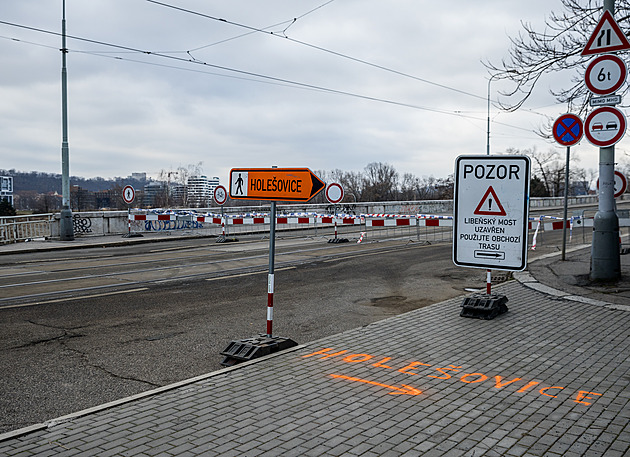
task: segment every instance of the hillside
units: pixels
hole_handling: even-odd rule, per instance
[[[17,171],[13,169],[9,170],[0,169],[0,176],[13,176],[14,192],[17,194],[28,191],[33,191],[39,194],[57,193],[61,194],[62,179],[61,174],[46,173],[33,171],[27,172]],[[136,188],[141,189],[148,181],[126,178],[103,179],[99,177],[86,179],[81,177],[72,176],[70,179],[70,186],[76,185],[85,190],[92,191],[102,191],[110,189],[116,186],[132,185]]]

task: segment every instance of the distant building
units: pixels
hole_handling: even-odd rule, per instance
[[[70,197],[71,209],[78,212],[91,210],[95,208],[96,202],[94,193],[81,187],[77,185],[72,185],[70,189]]]
[[[13,194],[13,177],[0,176],[0,200],[7,200],[12,207],[14,205]]]
[[[167,191],[167,187],[165,182],[154,181],[149,183],[144,186],[144,199],[143,204],[147,206],[164,206],[166,203]]]
[[[134,179],[140,181],[146,181],[146,172],[142,173],[132,173],[130,177],[132,179]]]
[[[175,204],[179,206],[184,206],[186,201],[187,195],[187,186],[182,184],[171,184],[170,190],[172,199]]]
[[[219,177],[214,177],[209,180],[210,184],[211,192],[211,197],[210,195],[211,200],[213,199],[214,195],[214,191],[216,187],[220,184]]]
[[[215,188],[219,185],[219,177],[214,177],[210,179],[203,175],[199,176],[192,176],[187,179],[188,204],[192,207],[208,207],[211,205]]]

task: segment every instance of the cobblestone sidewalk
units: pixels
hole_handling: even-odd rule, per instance
[[[489,321],[459,317],[461,297],[305,345],[286,352],[209,375],[94,411],[84,412],[26,430],[0,436],[0,455],[39,456],[216,456],[502,456],[600,456],[615,457],[630,456],[630,312],[552,297],[513,281],[494,290],[508,296],[509,312]]]

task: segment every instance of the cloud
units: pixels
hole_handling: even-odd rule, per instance
[[[485,153],[487,73],[481,59],[500,60],[507,52],[509,37],[519,30],[521,20],[540,23],[552,8],[558,9],[559,0],[521,2],[452,0],[449,5],[411,0],[384,2],[360,0],[337,0],[323,6],[325,0],[296,2],[286,0],[222,2],[179,0],[170,4],[202,14],[188,13],[147,1],[95,0],[88,2],[66,2],[68,34],[93,41],[89,42],[68,38],[69,132],[72,175],[114,177],[144,171],[154,176],[161,170],[203,162],[205,173],[225,180],[231,167],[302,166],[324,170],[361,170],[368,162],[390,162],[401,173],[442,176],[452,173],[454,160],[459,154]],[[57,172],[60,168],[60,37],[55,35],[0,24],[0,48],[5,64],[0,78],[1,122],[3,168]],[[544,117],[530,112],[500,113],[493,105],[491,133],[492,150],[556,147],[531,133]],[[60,5],[43,0],[5,4],[4,21],[55,32],[60,32]],[[542,86],[528,105],[553,118],[562,112]],[[582,166],[594,166],[591,152],[583,155]],[[491,95],[494,101],[503,85],[493,81]],[[552,83],[571,75],[556,75],[546,81]],[[252,28],[264,28],[275,33],[255,32]],[[143,54],[130,49],[151,51]]]

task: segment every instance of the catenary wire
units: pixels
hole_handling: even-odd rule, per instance
[[[482,100],[488,100],[486,97],[432,81],[378,64],[325,48],[306,42],[292,38],[286,35],[286,30],[299,19],[335,1],[331,0],[291,20],[282,22],[275,25],[263,28],[259,28],[217,17],[180,7],[156,0],[144,0],[154,4],[184,12],[250,30],[249,32],[214,43],[186,51],[192,57],[191,52],[257,33],[262,33],[283,38],[294,43],[324,52],[339,57],[389,72],[395,74],[428,84]],[[282,31],[282,35],[266,30],[282,24],[290,21],[290,25]],[[545,114],[538,112],[533,109],[523,108],[524,110],[540,116],[547,117]],[[493,100],[493,104],[498,103]]]
[[[73,39],[79,41],[108,47],[112,47],[116,49],[146,55],[155,56],[176,61],[196,64],[249,76],[282,84],[334,94],[346,96],[398,106],[443,114],[460,117],[465,117],[482,121],[483,119],[472,116],[468,116],[455,112],[390,100],[315,85],[257,73],[209,63],[196,59],[189,59],[159,52],[138,49],[132,47],[105,42],[71,35],[66,35],[68,39]],[[6,25],[47,34],[57,36],[61,36],[60,32],[56,32],[0,20],[0,24]],[[527,129],[495,121],[496,124],[502,125],[536,134],[534,130]],[[117,57],[118,60],[125,60],[125,58]],[[95,52],[91,53],[95,55],[102,55]],[[82,51],[84,53],[90,52]]]
[[[156,0],[146,0],[147,2],[209,19],[249,30],[252,33],[261,33],[282,38],[300,45],[308,47],[346,59],[376,68],[425,83],[479,99],[486,100],[486,97],[475,94],[435,82],[393,69],[361,59],[302,41],[287,36],[283,33],[287,30],[285,29],[281,35],[262,28],[259,28],[217,17],[180,7]],[[293,22],[299,18],[298,16]]]

